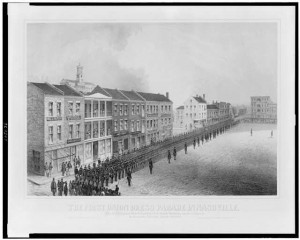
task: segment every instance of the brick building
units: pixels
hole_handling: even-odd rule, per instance
[[[60,157],[71,157],[65,154],[64,147],[66,139],[64,137],[63,119],[64,117],[64,95],[62,91],[47,83],[28,83],[27,86],[27,171],[44,175],[44,166],[46,162],[49,163],[53,161],[54,168],[53,171],[58,171],[59,165],[57,161],[54,160]]]
[[[56,170],[60,171],[62,162],[71,161],[72,164],[74,157],[79,158],[83,161],[83,142],[84,120],[84,99],[83,95],[67,85],[52,85],[64,93],[64,108],[62,109],[64,113],[62,124],[62,129],[57,128],[57,137],[63,140],[62,148],[58,150],[54,150],[49,154],[53,165]]]
[[[169,98],[169,94],[166,92],[166,96],[159,94],[147,93],[141,92],[137,92],[139,96],[143,98],[145,102],[146,106],[146,144],[157,141],[166,139],[173,136],[173,103]]]
[[[213,104],[207,104],[207,124],[213,124],[218,122],[219,120],[219,107],[218,109],[217,105]]]

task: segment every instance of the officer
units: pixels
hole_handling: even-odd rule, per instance
[[[131,186],[131,180],[132,178],[130,170],[128,170],[127,175],[128,186]]]
[[[271,139],[273,136],[273,129],[271,132]]]
[[[197,142],[199,148],[200,141],[199,137],[197,137]]]
[[[252,137],[252,127],[250,131],[251,135]]]
[[[186,141],[184,145],[185,153],[186,155],[187,153],[187,145]]]
[[[150,174],[152,174],[153,164],[151,157],[149,161],[149,166]]]
[[[55,195],[57,190],[57,186],[54,177],[53,180],[51,183],[51,191],[53,194],[54,197]]]
[[[174,160],[176,160],[177,150],[176,152],[176,147],[174,146],[173,152]]]
[[[170,150],[168,150],[168,162],[170,165],[171,155]]]
[[[193,144],[195,150],[196,143],[196,139],[194,137]]]

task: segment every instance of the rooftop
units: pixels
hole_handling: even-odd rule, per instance
[[[137,92],[147,101],[154,101],[169,102],[173,102],[165,96],[161,94],[146,93],[142,92]]]
[[[125,96],[131,100],[143,101],[143,100],[138,94],[133,91],[130,91],[120,90]]]
[[[36,83],[32,82],[30,83],[37,87],[41,90],[46,94],[51,95],[63,95],[63,93],[54,87],[47,83]]]
[[[98,85],[92,90],[93,91],[86,95],[91,95],[97,93],[98,93],[102,94],[108,97],[112,97]]]
[[[206,103],[206,102],[202,97],[198,96],[199,97],[193,97],[194,99],[200,103]]]
[[[72,88],[70,86],[66,85],[54,85],[54,86],[62,91],[63,91],[64,95],[67,96],[75,96],[82,97],[82,95],[80,94]]]
[[[128,100],[119,90],[115,89],[103,88],[105,91],[109,93],[110,96],[111,94],[112,99],[117,100]]]
[[[184,106],[180,106],[175,109],[184,109]]]
[[[219,109],[215,104],[208,104],[207,107],[207,109],[212,109],[210,110],[217,109],[215,110]]]

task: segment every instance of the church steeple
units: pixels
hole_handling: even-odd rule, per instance
[[[79,83],[83,82],[83,68],[84,67],[80,66],[80,62],[79,65],[77,67],[77,73],[76,78],[77,82],[81,82]]]

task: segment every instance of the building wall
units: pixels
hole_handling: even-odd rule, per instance
[[[27,86],[27,171],[40,174],[44,174],[44,135],[45,137],[44,128],[45,119],[44,112],[44,94],[37,88],[33,85],[29,83]],[[36,151],[35,156],[33,156],[34,152],[32,151]]]
[[[159,102],[159,120],[158,124],[160,135],[159,133],[160,137],[159,140],[163,140],[165,139],[173,136],[173,106],[172,102]]]
[[[254,96],[256,97],[251,97],[251,116],[252,118],[263,119],[269,120],[276,121],[277,117],[277,104],[272,102],[269,96]]]
[[[124,152],[131,151],[136,148],[138,148],[145,145],[146,121],[146,105],[144,101],[122,100],[113,100],[113,153],[120,153]],[[127,114],[125,114],[125,108],[127,105]],[[137,123],[139,123],[139,132],[137,127]],[[137,113],[137,107],[139,107],[139,113]],[[134,128],[132,132],[132,122],[134,126]],[[122,111],[119,110],[122,105]],[[132,111],[134,107],[134,115]],[[115,130],[115,122],[117,127]],[[144,111],[142,110],[144,105]],[[126,120],[127,122],[127,128],[126,125]]]
[[[184,116],[184,109],[176,109],[174,119],[174,127],[181,128],[185,127],[184,126],[184,121],[183,123],[184,119],[183,120]]]
[[[202,127],[206,124],[207,118],[207,104],[205,103],[200,103],[192,97],[189,97],[184,103],[184,126],[185,130],[191,130],[197,128]]]
[[[207,109],[207,123],[209,124],[213,124],[219,121],[219,110],[217,109]]]

